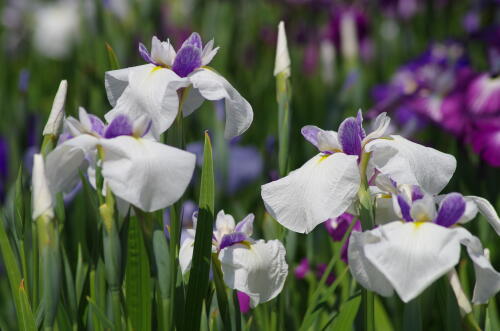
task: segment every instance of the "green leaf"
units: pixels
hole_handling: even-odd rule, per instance
[[[378,296],[375,296],[374,306],[375,314],[375,329],[378,331],[392,331],[395,329],[394,328],[382,302]]]
[[[214,252],[212,255],[213,274],[216,291],[218,305],[225,330],[231,330],[231,320],[229,304],[225,286],[220,262],[217,256]]]
[[[99,321],[106,329],[111,330],[115,327],[114,326],[112,322],[106,317],[106,315],[93,300],[89,297],[87,297],[87,301],[89,302],[90,313],[93,317],[95,321]],[[96,326],[93,327],[96,328]]]
[[[351,330],[358,311],[360,307],[361,300],[361,296],[355,296],[347,301],[341,305],[338,313],[333,321],[331,328],[333,330]]]
[[[127,251],[127,261],[125,273],[126,277],[126,303],[128,314],[133,330],[151,330],[151,311],[152,307],[151,296],[151,285],[149,261],[138,219],[131,216],[128,230]]]
[[[403,326],[403,331],[422,331],[422,321],[421,310],[420,297],[417,297],[404,305]]]
[[[204,157],[201,178],[198,219],[194,245],[193,256],[187,292],[184,321],[184,330],[199,330],[203,301],[208,290],[209,280],[210,261],[214,216],[214,179],[212,155],[212,149],[209,135],[205,131]]]
[[[15,185],[15,226],[17,237],[22,240],[24,236],[25,212],[25,201],[23,193],[23,170],[22,165],[20,165]]]
[[[19,324],[19,329],[24,330],[35,330],[35,320],[31,309],[27,309],[26,305],[30,306],[24,288],[24,282],[22,282],[18,262],[17,262],[4,227],[3,216],[0,214],[0,248],[5,266],[9,282]]]
[[[160,290],[161,295],[163,299],[168,299],[170,296],[170,279],[171,275],[170,272],[169,249],[164,232],[161,230],[155,230],[153,233],[153,248],[155,260],[157,268],[158,278],[158,283]]]
[[[494,298],[492,298],[489,302],[488,307],[486,312],[485,331],[487,331],[500,330],[500,324],[499,320],[497,307],[496,302]]]
[[[278,153],[279,171],[281,177],[285,176],[287,171],[287,163],[289,155],[288,151],[289,147],[290,116],[290,111],[291,89],[290,82],[286,74],[281,73],[276,76],[276,89],[278,105],[278,125],[279,149]]]
[[[108,58],[110,66],[110,69],[113,70],[119,69],[120,67],[117,57],[112,47],[106,42],[105,41],[106,51],[107,49]]]

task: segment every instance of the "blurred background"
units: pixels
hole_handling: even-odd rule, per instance
[[[31,170],[32,156],[40,148],[41,134],[60,80],[67,79],[69,86],[65,113],[76,117],[79,105],[100,117],[110,109],[104,86],[104,72],[111,69],[107,45],[114,50],[121,68],[144,64],[137,47],[140,41],[149,48],[153,34],[163,40],[169,38],[177,48],[192,31],[199,32],[205,43],[213,38],[220,49],[211,65],[228,79],[254,108],[254,123],[244,135],[231,141],[223,140],[223,104],[205,102],[202,108],[187,118],[187,149],[201,155],[203,131],[208,129],[214,141],[217,182],[216,210],[224,209],[238,220],[248,213],[256,213],[257,231],[269,239],[281,230],[265,215],[260,196],[260,185],[278,178],[277,137],[277,106],[273,71],[278,21],[285,21],[292,64],[292,110],[289,169],[293,171],[316,153],[300,134],[300,127],[310,124],[335,131],[342,119],[363,109],[367,130],[374,116],[386,110],[392,118],[391,132],[454,155],[458,161],[457,172],[447,190],[483,196],[500,208],[500,0],[373,0],[345,1],[323,0],[213,0],[64,0],[55,1],[29,0],[2,0],[0,7],[0,202],[9,209],[13,184],[21,164],[28,177]],[[311,266],[329,262],[328,232],[321,226],[312,235],[288,237],[287,252],[291,271],[307,258]],[[85,208],[82,195],[67,196],[68,229],[92,216]],[[490,250],[494,266],[499,266],[498,238],[486,223],[482,221],[470,225]],[[0,319],[10,326],[13,306],[3,298],[0,302]],[[85,233],[75,229],[69,235],[82,244],[85,252],[91,251]],[[196,177],[185,199],[197,200],[199,183]],[[307,290],[298,275],[297,292]],[[7,293],[7,283],[3,275],[0,292]],[[69,249],[68,256],[77,254]]]

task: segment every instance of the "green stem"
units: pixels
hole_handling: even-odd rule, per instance
[[[112,308],[114,325],[115,325],[115,330],[122,330],[121,315],[121,301],[120,290],[115,288],[116,289],[111,289]]]
[[[375,326],[374,319],[375,319],[374,312],[374,293],[363,288],[362,293],[362,298],[364,321],[364,330],[370,331],[374,331],[375,330]]]

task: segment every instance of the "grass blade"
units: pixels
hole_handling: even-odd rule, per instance
[[[212,155],[212,148],[209,135],[205,131],[204,158],[201,179],[198,220],[193,253],[192,266],[188,285],[185,309],[184,330],[199,330],[202,310],[203,300],[208,290],[210,265],[211,245],[214,217],[214,179]]]

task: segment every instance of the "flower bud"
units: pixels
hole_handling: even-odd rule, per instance
[[[32,217],[35,221],[39,216],[44,216],[50,219],[54,217],[52,196],[49,189],[45,172],[44,162],[43,158],[41,154],[35,154],[33,162],[32,185]]]
[[[291,62],[288,49],[284,23],[285,22],[281,21],[278,26],[278,31],[277,48],[275,62],[274,73],[274,77],[283,72],[288,78],[291,72],[290,69]]]
[[[62,80],[60,84],[57,92],[55,96],[50,114],[47,122],[44,128],[43,133],[44,136],[49,135],[54,135],[54,136],[58,135],[64,115],[64,107],[66,99],[67,91],[67,80]]]

